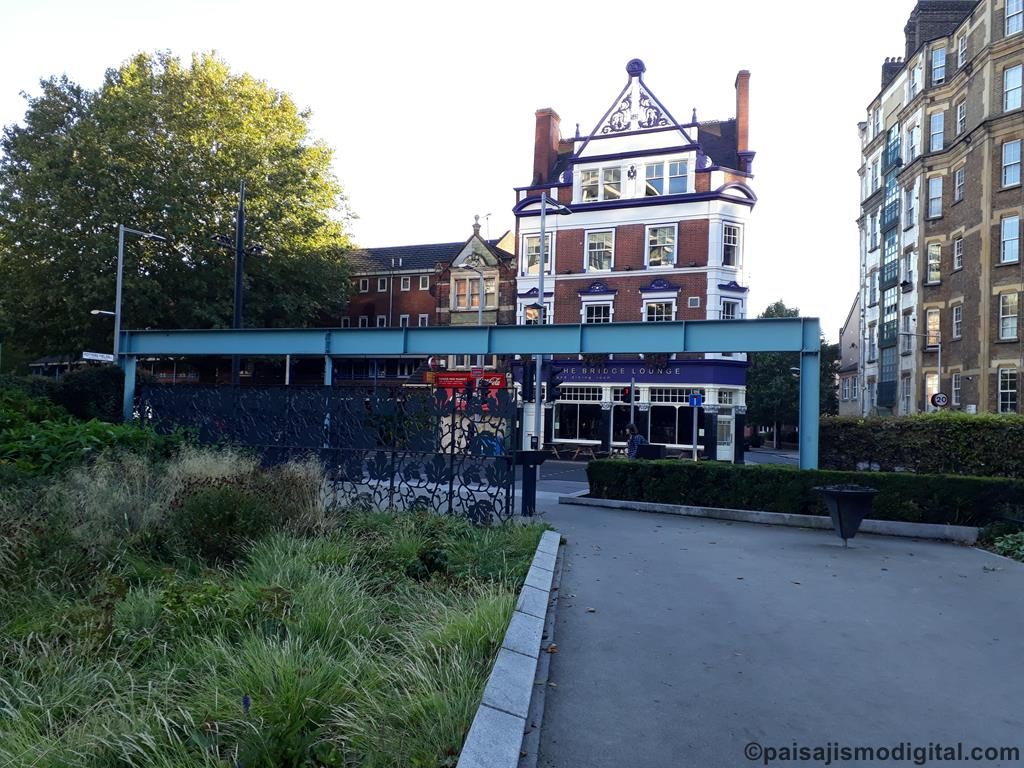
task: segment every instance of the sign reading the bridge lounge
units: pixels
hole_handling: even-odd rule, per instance
[[[627,384],[631,382],[654,384],[697,384],[714,383],[737,386],[744,386],[746,362],[717,360],[709,361],[670,361],[655,365],[645,361],[609,361],[594,366],[584,361],[578,362],[558,360],[557,365],[564,370],[559,376],[566,384],[603,383],[614,383]]]

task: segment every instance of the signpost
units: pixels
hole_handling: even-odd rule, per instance
[[[702,407],[703,401],[702,395],[698,392],[694,392],[689,395],[689,406],[692,410],[693,417],[692,440],[692,458],[695,463],[698,457],[698,409]]]
[[[82,360],[88,360],[114,363],[115,358],[113,354],[84,351],[82,354]]]

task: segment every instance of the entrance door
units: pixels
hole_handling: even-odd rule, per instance
[[[731,462],[734,460],[734,446],[733,442],[734,438],[734,423],[732,417],[724,417],[720,415],[717,421],[717,460]]]

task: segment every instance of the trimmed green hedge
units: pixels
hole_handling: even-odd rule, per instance
[[[739,465],[672,460],[650,461],[613,460],[591,461],[587,469],[591,497],[710,507],[819,515],[828,515],[823,499],[812,488],[825,485],[858,484],[878,489],[870,519],[962,525],[981,525],[996,516],[1024,519],[1024,481],[1003,479],[903,473],[875,473],[805,470],[776,465]]]
[[[946,474],[982,477],[1024,477],[1024,415],[965,414],[958,411],[905,417],[871,418],[832,417],[821,419],[819,456],[822,469],[853,470],[865,465],[885,471],[900,469],[925,474]]]

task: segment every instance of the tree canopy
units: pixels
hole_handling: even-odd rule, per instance
[[[227,64],[212,54],[195,56],[187,63],[167,53],[139,55],[107,73],[101,86],[92,92],[61,76],[43,80],[41,94],[29,98],[23,124],[6,127],[0,140],[0,326],[8,342],[31,354],[77,352],[84,348],[108,349],[113,338],[110,318],[89,316],[92,309],[112,310],[114,304],[118,224],[164,235],[168,243],[125,238],[123,328],[230,327],[233,303],[233,250],[213,243],[214,236],[226,236],[232,243],[240,180],[247,181],[247,244],[263,245],[263,253],[246,260],[245,325],[265,327],[335,324],[348,296],[345,263],[350,215],[340,184],[331,171],[332,150],[310,136],[308,117],[287,95],[246,74],[233,74]]]
[[[799,369],[800,357],[797,352],[769,352],[751,354],[747,378],[747,408],[748,420],[753,424],[768,426],[780,424],[797,424],[799,408],[799,379],[793,369]],[[821,415],[835,414],[838,408],[836,380],[838,346],[834,344],[828,344],[822,338],[821,347],[821,369],[819,411]],[[789,308],[780,300],[770,305],[759,317],[764,318],[800,317],[798,308]]]

